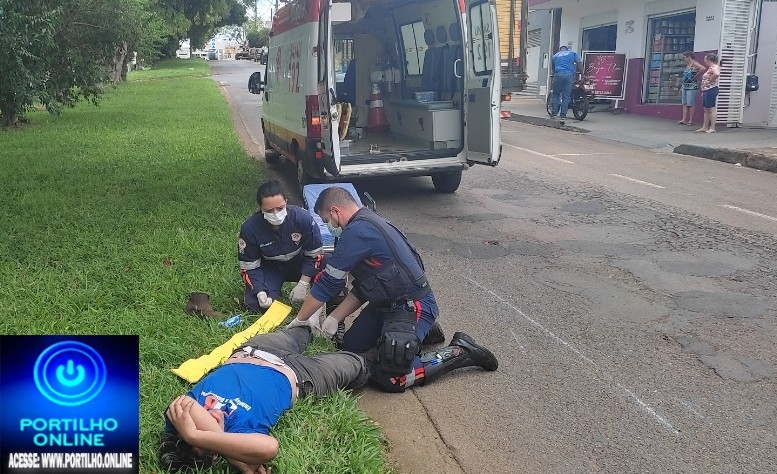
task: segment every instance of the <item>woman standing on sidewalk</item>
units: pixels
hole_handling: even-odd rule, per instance
[[[699,73],[707,68],[695,60],[692,51],[686,51],[681,55],[686,64],[686,68],[683,72],[681,78],[681,99],[683,114],[682,119],[677,123],[683,125],[693,125],[693,119],[695,107],[699,86],[696,77]]]
[[[716,133],[715,127],[717,118],[716,101],[719,90],[719,86],[718,82],[720,74],[720,70],[718,64],[718,56],[714,53],[710,53],[705,56],[706,70],[702,76],[701,84],[702,96],[702,101],[704,109],[704,119],[702,127],[695,132]]]

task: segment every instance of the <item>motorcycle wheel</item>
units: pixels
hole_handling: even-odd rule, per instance
[[[546,101],[546,110],[549,116],[553,117],[552,108],[552,92],[548,93]]]
[[[580,121],[584,120],[587,115],[589,111],[589,101],[587,95],[582,95],[574,101],[574,104],[572,110],[575,118]]]

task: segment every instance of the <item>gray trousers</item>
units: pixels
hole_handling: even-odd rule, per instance
[[[310,395],[321,397],[340,389],[354,389],[365,385],[369,379],[369,375],[366,362],[361,356],[351,352],[341,351],[308,356],[302,354],[312,339],[311,330],[306,327],[294,327],[294,328],[258,335],[251,338],[238,348],[238,353],[244,347],[248,346],[271,353],[281,358],[295,373],[298,380],[299,396],[304,397]]]

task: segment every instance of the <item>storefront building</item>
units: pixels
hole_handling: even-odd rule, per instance
[[[627,61],[623,75],[623,97],[613,103],[625,112],[677,120],[681,117],[680,96],[680,77],[685,65],[681,55],[685,51],[693,51],[697,60],[702,63],[705,53],[717,53],[721,61],[720,94],[718,100],[718,123],[733,125],[756,125],[777,127],[777,28],[777,0],[529,0],[529,32],[541,28],[548,43],[541,48],[551,54],[562,44],[581,53],[607,51],[625,55]],[[548,89],[550,61],[542,61],[535,75],[540,84],[536,89],[541,98]],[[698,99],[694,121],[700,122],[703,111]]]

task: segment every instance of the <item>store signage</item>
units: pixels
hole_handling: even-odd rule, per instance
[[[627,60],[625,54],[609,52],[590,52],[584,52],[584,73],[594,85],[594,93],[596,98],[605,98],[624,99],[624,86]]]

